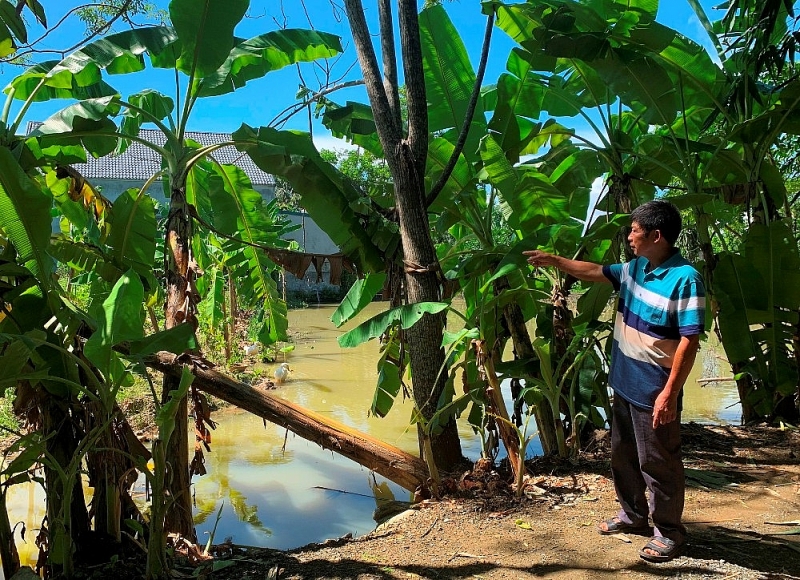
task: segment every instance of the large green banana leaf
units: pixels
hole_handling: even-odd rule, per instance
[[[73,104],[52,115],[41,124],[30,136],[39,138],[42,150],[56,151],[67,146],[72,153],[75,145],[81,145],[95,158],[109,154],[116,148],[118,140],[117,127],[109,117],[117,114],[121,108],[117,96],[111,96],[98,99],[90,99]]]
[[[52,201],[23,171],[14,156],[8,148],[3,146],[0,150],[0,227],[14,247],[18,256],[18,261],[34,274],[39,281],[47,286],[55,264],[48,253],[50,235],[52,230],[50,212]]]
[[[546,83],[543,78],[535,74],[528,59],[523,58],[521,50],[515,47],[509,55],[506,66],[508,71],[499,77],[496,87],[496,101],[488,127],[499,141],[500,145],[512,162],[518,162],[520,154],[534,134],[532,120],[540,118],[546,87]]]
[[[20,99],[29,99],[33,102],[47,101],[53,99],[82,99],[99,98],[114,95],[117,91],[108,84],[101,80],[85,86],[78,84],[79,77],[62,72],[57,80],[53,79],[50,84],[43,84],[39,86],[42,80],[58,65],[60,61],[51,60],[35,64],[19,76],[14,78],[4,90],[7,94],[14,88],[14,97]]]
[[[142,306],[144,299],[144,289],[139,276],[132,271],[128,271],[116,282],[109,295],[105,300],[98,319],[99,327],[87,341],[84,347],[84,354],[105,376],[111,378],[115,371],[119,371],[118,358],[113,351],[113,346],[122,342],[143,338],[144,312]],[[118,375],[114,377],[118,381],[122,377]]]
[[[126,107],[123,114],[123,119],[120,125],[120,133],[133,137],[138,136],[142,125],[147,122],[161,121],[168,119],[173,122],[171,116],[174,110],[175,104],[174,100],[170,97],[152,89],[147,89],[129,96],[126,101],[133,107]],[[127,149],[131,142],[130,138],[120,138],[115,154],[121,154]]]
[[[425,9],[419,14],[420,34],[428,104],[428,115],[429,131],[436,132],[450,130],[454,131],[453,142],[456,139],[466,118],[468,105],[476,80],[476,76],[468,57],[466,49],[457,30],[441,5],[437,5]],[[485,134],[486,126],[483,112],[478,106],[471,122],[470,129],[464,149],[465,158],[475,161],[480,138]]]
[[[555,223],[566,223],[570,218],[568,207],[568,200],[550,181],[548,177],[531,167],[516,169],[506,160],[504,153],[492,136],[486,136],[481,142],[481,155],[490,181],[500,192],[504,201],[514,210],[507,216],[510,224],[516,229],[527,232],[531,232],[539,227]]]
[[[327,99],[321,101],[325,108],[322,118],[323,123],[335,137],[344,139],[364,149],[379,158],[383,158],[383,150],[378,137],[371,107],[366,104],[348,101],[343,107]]]
[[[344,348],[354,347],[378,337],[394,324],[399,324],[402,329],[408,329],[418,322],[426,314],[436,314],[449,308],[449,304],[433,302],[421,302],[391,309],[373,317],[338,338],[339,345]]]
[[[201,78],[213,73],[224,64],[235,43],[234,29],[241,20],[249,5],[249,0],[172,0],[169,5],[170,17],[181,44],[181,51],[175,67],[194,78]]]
[[[257,333],[264,344],[270,344],[280,340],[287,340],[288,323],[285,303],[281,300],[272,273],[277,268],[267,257],[264,250],[253,246],[277,247],[283,244],[279,237],[286,231],[288,224],[280,221],[274,204],[267,206],[260,193],[254,190],[248,177],[239,167],[228,165],[213,165],[208,161],[201,161],[192,168],[187,180],[187,200],[196,205],[201,218],[213,226],[215,230],[233,238],[224,240],[222,245],[225,255],[224,264],[231,272],[234,279],[250,281],[240,287],[238,297],[242,305],[259,310],[256,315],[258,326]]]
[[[343,51],[339,37],[328,33],[299,29],[286,29],[266,33],[238,43],[230,51],[225,61],[214,72],[207,75],[196,83],[195,95],[200,97],[227,94],[244,85],[251,80],[265,76],[269,72],[300,62],[309,62],[324,58],[330,58]]]
[[[337,328],[355,316],[373,300],[376,295],[384,286],[387,277],[385,273],[378,273],[376,274],[368,274],[354,283],[341,303],[331,317],[331,320]]]
[[[154,276],[157,229],[157,224],[154,200],[149,196],[143,195],[139,189],[133,188],[122,193],[114,202],[110,214],[110,231],[107,241],[113,262],[121,268],[132,268],[143,280],[147,280],[150,287],[148,290],[152,291],[158,286]]]
[[[793,350],[793,340],[800,318],[800,256],[789,224],[784,221],[774,221],[769,226],[754,223],[746,236],[743,254],[722,253],[715,270],[713,288],[719,302],[719,322],[726,354],[730,363],[739,365],[765,383],[766,388],[753,391],[753,405],[760,414],[767,415],[771,412],[775,393],[789,397],[797,387],[798,371]]]
[[[361,194],[330,164],[321,158],[308,134],[289,131],[280,131],[267,127],[255,129],[245,124],[232,135],[238,149],[246,152],[261,169],[287,179],[302,196],[303,206],[315,221],[331,238],[344,254],[353,260],[362,272],[384,270],[384,255],[392,253],[400,242],[395,230],[376,212],[361,213]]]
[[[107,36],[97,40],[70,55],[52,67],[35,66],[13,80],[4,91],[8,93],[10,88],[15,88],[14,99],[28,100],[42,81],[45,89],[36,94],[35,100],[44,100],[67,97],[70,90],[81,88],[86,91],[90,87],[100,84],[99,88],[93,89],[102,92],[108,91],[107,85],[102,84],[101,71],[105,70],[110,74],[123,74],[143,70],[145,66],[143,56],[146,51],[155,64],[158,57],[169,55],[171,46],[179,39],[174,30],[168,27],[159,26],[139,28]],[[169,66],[169,57],[161,66]],[[72,98],[79,98],[84,95],[74,94]]]

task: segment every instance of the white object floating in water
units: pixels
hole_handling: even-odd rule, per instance
[[[245,355],[247,356],[251,356],[257,354],[260,350],[260,346],[262,346],[258,343],[257,343],[245,346],[244,351]]]
[[[277,383],[282,383],[288,378],[290,370],[288,363],[284,362],[274,370],[274,377]]]

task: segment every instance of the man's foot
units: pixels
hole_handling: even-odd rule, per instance
[[[650,528],[646,523],[636,525],[623,522],[617,515],[597,525],[600,534],[605,535],[620,533],[650,533]]]
[[[658,536],[654,536],[648,542],[640,551],[640,557],[645,560],[651,562],[667,562],[679,556],[683,551],[685,544],[679,543],[668,538]]]

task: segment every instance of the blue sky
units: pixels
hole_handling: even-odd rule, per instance
[[[201,100],[190,119],[190,130],[221,132],[232,132],[243,122],[255,126],[269,124],[284,108],[295,102],[299,81],[296,68],[291,67],[251,82],[247,86],[233,94]],[[345,52],[332,66],[333,78],[358,79],[360,74],[343,10],[336,10],[328,0],[252,0],[247,16],[236,29],[237,36],[248,37],[279,28],[277,22],[293,28],[308,28],[310,18],[314,28],[342,36]],[[485,17],[481,14],[478,0],[457,0],[444,5],[464,41],[473,64],[477,67],[485,25]],[[146,88],[154,88],[175,98],[174,74],[149,67],[145,71],[133,75],[109,76],[107,80],[125,96]],[[706,40],[703,30],[686,0],[661,0],[658,21],[698,41]],[[485,83],[490,85],[504,69],[506,57],[513,44],[498,28],[494,34]],[[44,43],[48,48],[61,49],[76,41],[82,30],[82,24],[72,18],[60,29],[49,35]],[[70,7],[82,3],[75,0],[44,0],[44,6],[52,24]],[[328,136],[319,122],[314,121],[312,127],[318,148],[345,147],[345,143]],[[26,116],[27,120],[42,120],[67,103],[54,102],[34,106]],[[367,102],[363,89],[355,88],[333,94],[331,98],[339,103],[348,100]],[[312,89],[324,75],[318,66],[302,65],[302,74]],[[299,114],[286,124],[285,128],[309,130],[308,114]],[[368,19],[375,24],[375,0],[363,0]],[[12,67],[5,67],[2,71],[4,85],[19,72]],[[157,1],[160,7],[167,8],[167,1]],[[43,32],[32,27],[34,37]],[[712,19],[720,17],[711,13]]]

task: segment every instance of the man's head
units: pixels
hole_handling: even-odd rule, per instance
[[[679,210],[672,203],[662,200],[654,200],[641,205],[634,210],[631,215],[631,219],[632,223],[638,225],[645,235],[655,231],[659,231],[661,235],[671,248],[674,245],[681,231],[682,226],[682,222]]]

